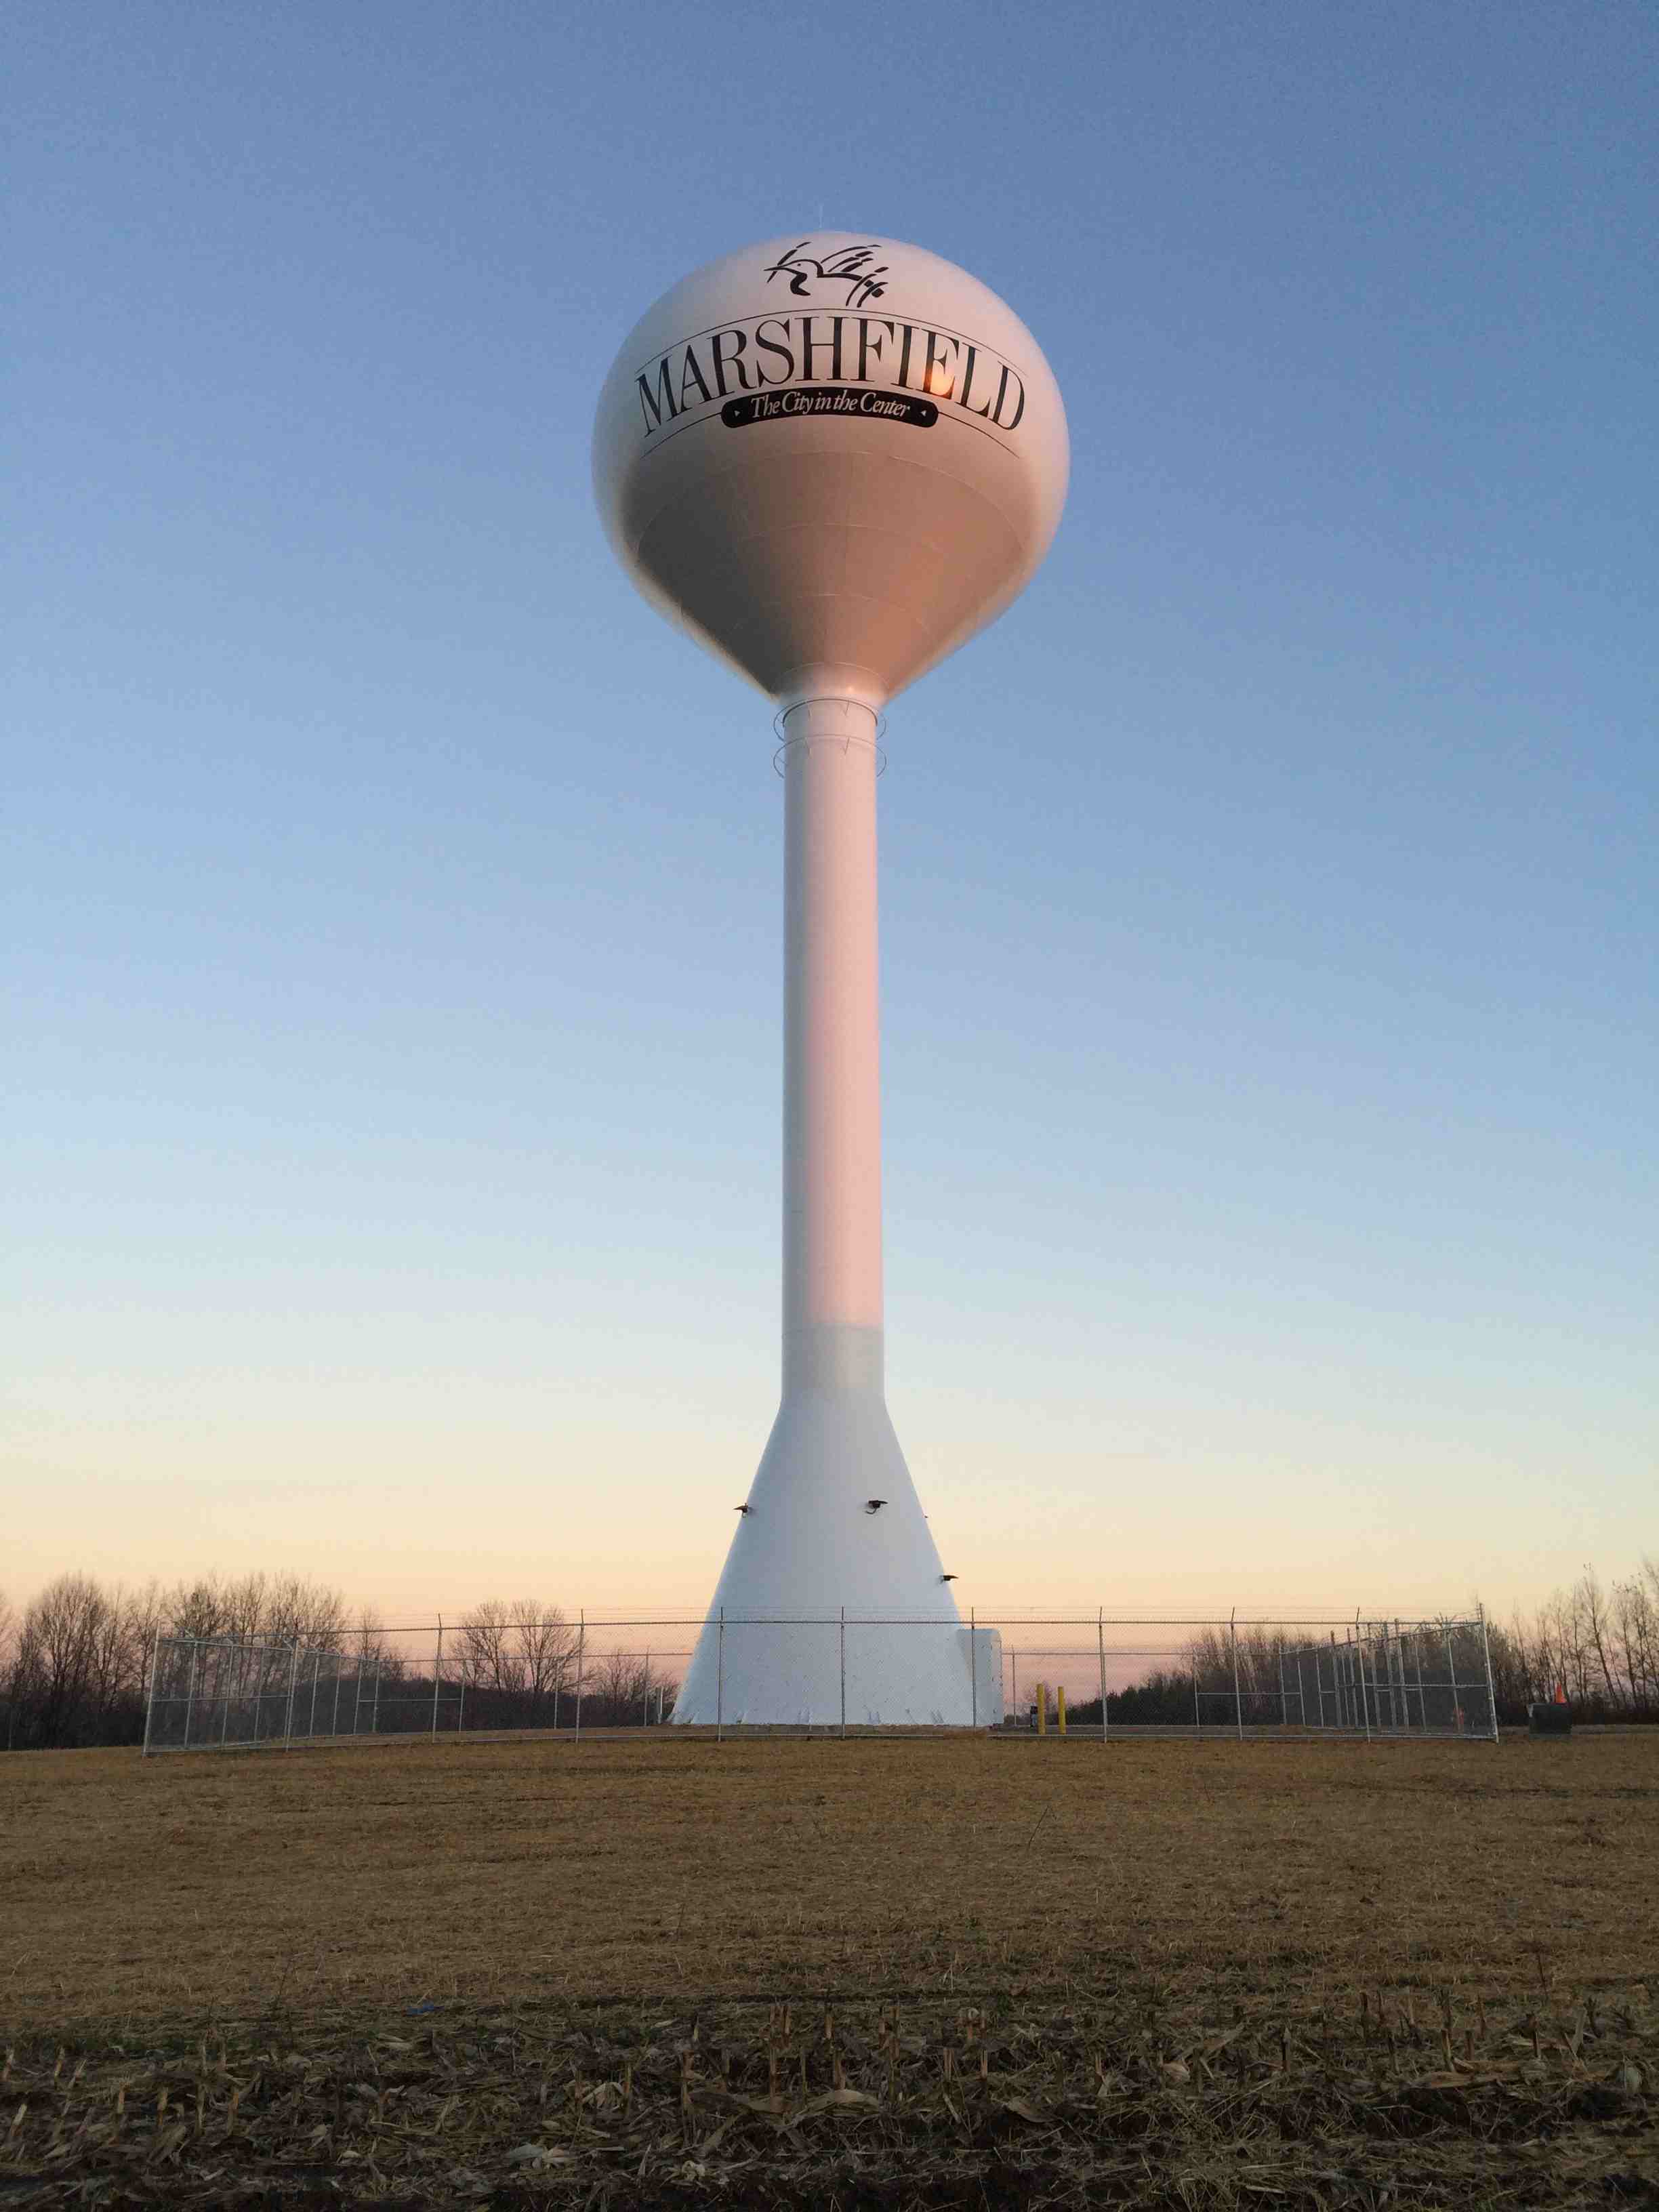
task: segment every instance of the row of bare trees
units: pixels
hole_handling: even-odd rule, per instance
[[[647,1653],[584,1647],[577,1631],[557,1607],[526,1596],[514,1601],[485,1601],[471,1608],[456,1630],[460,1665],[467,1686],[465,1723],[469,1728],[556,1724],[572,1715],[579,1690],[584,1723],[595,1726],[653,1724],[671,1714],[678,1686]]]
[[[1589,1566],[1570,1589],[1558,1591],[1528,1619],[1516,1613],[1507,1625],[1489,1624],[1492,1669],[1500,1719],[1520,1719],[1529,1703],[1551,1701],[1559,1688],[1584,1719],[1659,1721],[1659,1559],[1645,1556],[1636,1571],[1606,1586]]]
[[[449,1709],[424,1656],[397,1644],[372,1609],[353,1608],[341,1593],[295,1576],[212,1578],[128,1589],[72,1572],[58,1577],[16,1614],[0,1595],[0,1739],[8,1749],[136,1743],[143,1740],[149,1662],[157,1633],[344,1656],[402,1692],[386,1716]],[[457,1723],[469,1729],[568,1724],[580,1689],[584,1723],[600,1727],[649,1723],[670,1717],[678,1686],[647,1653],[586,1648],[557,1606],[530,1597],[480,1601],[451,1628],[442,1673],[454,1686]],[[1559,1686],[1584,1720],[1659,1722],[1659,1559],[1646,1557],[1634,1573],[1605,1585],[1590,1569],[1528,1616],[1487,1625],[1498,1719],[1518,1723],[1530,1703],[1552,1699]],[[1297,1639],[1285,1631],[1253,1626],[1233,1637],[1224,1628],[1200,1632],[1176,1662],[1109,1698],[1111,1724],[1183,1724],[1193,1717],[1194,1693],[1231,1705],[1237,1659],[1243,1718],[1266,1722],[1280,1717],[1280,1662]],[[1098,1699],[1073,1709],[1079,1723],[1099,1722]],[[1228,1718],[1218,1705],[1205,1720]]]
[[[4,1696],[7,1748],[131,1741],[134,1712],[142,1733],[143,1692],[155,1616],[147,1612],[145,1594],[105,1589],[86,1576],[64,1575],[35,1598],[18,1618],[0,1601],[0,1692]]]
[[[212,1578],[166,1587],[155,1582],[132,1589],[72,1571],[56,1578],[17,1614],[0,1594],[0,1738],[9,1749],[136,1743],[143,1739],[149,1669],[157,1632],[258,1643],[297,1643],[341,1650],[380,1632],[372,1613],[360,1613],[354,1627],[343,1597],[299,1577],[254,1574],[233,1582]]]
[[[476,1729],[569,1724],[579,1697],[586,1726],[651,1724],[671,1716],[678,1685],[647,1655],[585,1647],[559,1607],[537,1598],[483,1601],[446,1632],[441,1680],[435,1680],[436,1648],[418,1649],[391,1634],[373,1608],[352,1607],[342,1593],[295,1576],[209,1578],[129,1589],[72,1572],[58,1577],[16,1614],[0,1592],[0,1741],[8,1750],[131,1744],[143,1741],[150,1665],[157,1636],[196,1638],[204,1645],[319,1655],[358,1667],[359,1678],[375,1683],[375,1725],[385,1732],[426,1725],[423,1715],[436,1710],[443,1726]],[[219,1678],[193,1668],[191,1681]],[[236,1680],[252,1680],[238,1659]]]
[[[473,1607],[459,1626],[459,1644],[467,1680],[479,1696],[526,1705],[534,1717],[573,1689],[577,1658],[577,1636],[558,1607],[527,1596],[512,1601],[486,1600]]]
[[[1580,1719],[1593,1723],[1659,1723],[1659,1559],[1645,1557],[1635,1572],[1606,1585],[1589,1566],[1571,1589],[1558,1591],[1529,1616],[1516,1613],[1508,1623],[1486,1622],[1494,1699],[1500,1724],[1523,1724],[1529,1705],[1565,1694]],[[1194,1634],[1173,1663],[1150,1670],[1139,1682],[1109,1695],[1110,1725],[1189,1725],[1198,1717],[1209,1725],[1241,1717],[1247,1723],[1267,1724],[1309,1707],[1310,1662],[1298,1668],[1295,1654],[1309,1640],[1304,1632],[1254,1625],[1233,1633],[1220,1626]],[[1417,1644],[1431,1655],[1437,1639],[1434,1630],[1407,1627],[1403,1648],[1407,1661],[1415,1661]],[[1099,1724],[1098,1698],[1072,1708],[1079,1724]],[[1362,1696],[1388,1700],[1387,1679],[1364,1686]],[[1468,1660],[1472,1678],[1485,1663],[1471,1653]],[[1484,1692],[1467,1705],[1484,1707]]]
[[[1303,1637],[1285,1629],[1251,1624],[1233,1632],[1219,1624],[1201,1630],[1188,1640],[1174,1663],[1149,1668],[1138,1681],[1108,1694],[1106,1716],[1110,1727],[1188,1727],[1200,1720],[1205,1726],[1232,1725],[1237,1717],[1251,1726],[1277,1723],[1285,1717],[1282,1662]],[[1072,1719],[1079,1726],[1099,1726],[1101,1717],[1100,1698],[1072,1703]]]

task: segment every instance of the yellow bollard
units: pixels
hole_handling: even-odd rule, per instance
[[[1057,1687],[1057,1732],[1063,1736],[1066,1731],[1066,1705],[1064,1687],[1062,1684]]]
[[[1036,1731],[1039,1735],[1046,1735],[1047,1719],[1047,1686],[1040,1680],[1036,1686]]]

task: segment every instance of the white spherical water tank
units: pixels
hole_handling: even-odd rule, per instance
[[[1047,553],[1065,501],[1069,446],[1059,390],[1030,333],[1002,301],[966,272],[917,246],[822,231],[768,240],[712,263],[663,295],[626,339],[601,392],[592,446],[596,496],[618,559],[650,602],[776,702],[786,802],[783,1391],[780,1408],[674,1713],[677,1723],[991,1724],[1001,1717],[1000,1656],[993,1637],[965,1632],[885,1407],[882,1300],[875,804],[880,714],[890,698],[1004,611]]]
[[[821,693],[825,683],[878,708],[1000,612],[1027,583],[1048,548],[1064,502],[1069,460],[1066,419],[1054,380],[1030,332],[1003,301],[966,272],[918,247],[833,234],[770,240],[712,263],[664,295],[629,334],[605,382],[595,428],[594,478],[599,506],[619,557],[647,598],[777,700]]]

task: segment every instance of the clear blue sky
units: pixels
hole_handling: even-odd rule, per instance
[[[597,386],[634,318],[683,272],[749,240],[822,222],[926,244],[1000,290],[1040,337],[1068,401],[1075,462],[1069,511],[1048,565],[1010,617],[894,707],[883,816],[890,1378],[896,1419],[949,1563],[981,1603],[1498,1605],[1656,1547],[1655,726],[1659,19],[1649,5],[757,7],[149,4],[25,7],[10,21],[14,664],[6,703],[3,1430],[11,1594],[70,1564],[114,1574],[295,1566],[418,1617],[487,1593],[701,1604],[769,1425],[776,1382],[781,815],[765,705],[651,616],[611,564],[592,510],[586,451]]]

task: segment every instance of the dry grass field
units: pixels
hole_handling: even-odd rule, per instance
[[[588,1741],[414,1743],[246,1757],[44,1754],[0,1762],[0,2040],[13,2046],[0,2099],[0,2201],[46,2204],[944,2204],[1659,2205],[1659,1734],[1484,1746],[884,1740],[703,1741],[657,1734]]]

